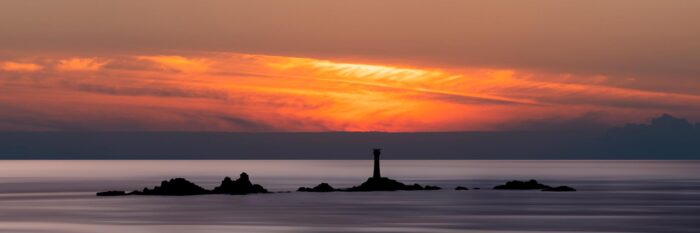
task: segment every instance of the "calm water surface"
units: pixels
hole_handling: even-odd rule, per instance
[[[372,161],[321,161],[315,160],[275,161],[208,161],[0,161],[0,232],[36,233],[49,232],[67,233],[118,232],[148,233],[237,232],[700,232],[700,161],[424,161],[390,160],[382,161],[382,175],[403,181],[442,186],[444,190],[432,191],[349,193],[281,193],[239,196],[215,195],[180,197],[156,197],[134,196],[97,198],[94,192],[116,189],[130,190],[157,185],[164,179],[184,177],[207,188],[215,187],[224,176],[237,177],[240,172],[249,172],[254,183],[258,183],[273,191],[291,191],[300,186],[312,186],[325,181],[336,187],[348,187],[363,182],[372,172]],[[580,190],[573,193],[551,193],[536,191],[503,191],[489,189],[510,179],[532,179],[551,185],[570,185]],[[456,185],[483,188],[480,190],[452,191]]]

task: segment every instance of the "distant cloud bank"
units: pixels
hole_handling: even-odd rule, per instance
[[[452,132],[442,133],[383,133],[367,132],[363,133],[341,132],[311,133],[226,133],[204,132],[195,133],[177,132],[11,132],[0,133],[0,159],[368,159],[372,148],[383,148],[385,159],[700,159],[700,127],[685,120],[667,115],[652,119],[651,124],[629,125],[598,132],[569,130],[559,131]],[[243,120],[231,119],[239,124],[252,124]]]

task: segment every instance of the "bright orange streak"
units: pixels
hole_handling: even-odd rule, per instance
[[[527,99],[515,99],[502,96],[485,94],[474,91],[469,92],[462,89],[455,89],[449,85],[458,82],[463,82],[467,78],[462,74],[448,73],[436,70],[429,70],[409,68],[400,68],[388,66],[342,63],[338,63],[322,60],[291,58],[285,63],[272,63],[268,66],[289,70],[295,68],[301,68],[302,72],[314,74],[317,79],[358,84],[381,87],[392,88],[399,88],[403,90],[426,93],[457,96],[466,98],[479,99],[483,101],[504,102],[527,104],[535,104],[534,101]],[[491,80],[496,82],[500,81],[504,82],[514,74],[511,70],[500,71],[492,72]]]
[[[0,70],[4,71],[21,72],[33,72],[38,71],[43,69],[44,68],[40,65],[31,63],[9,62],[3,62],[5,63],[0,63]]]
[[[407,67],[341,62],[327,60],[246,54],[209,53],[190,56],[153,55],[132,57],[124,56],[86,59],[44,59],[46,66],[68,64],[95,72],[51,72],[40,79],[0,79],[3,94],[0,98],[0,104],[30,109],[31,117],[42,116],[55,122],[92,122],[104,129],[122,130],[120,122],[127,121],[149,130],[209,130],[242,131],[278,130],[289,131],[426,131],[491,130],[539,119],[571,119],[590,112],[603,112],[612,116],[608,121],[629,121],[629,116],[645,117],[662,111],[671,113],[682,103],[683,108],[700,107],[700,97],[693,95],[646,91],[606,86],[607,77],[579,77],[563,74],[553,78],[541,78],[542,74],[503,69],[439,69],[427,67]],[[584,79],[594,81],[571,83],[565,80]],[[95,63],[100,68],[92,69]]]

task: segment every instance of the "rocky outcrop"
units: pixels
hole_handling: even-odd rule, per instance
[[[326,183],[323,183],[313,188],[301,187],[296,191],[307,192],[322,192],[343,191],[354,192],[377,191],[421,190],[438,190],[442,188],[435,186],[426,186],[424,187],[418,184],[408,185],[402,183],[395,180],[384,177],[381,177],[380,166],[380,159],[381,149],[376,148],[373,149],[374,161],[374,168],[373,176],[369,178],[363,183],[358,186],[355,186],[350,188],[336,189]]]
[[[141,191],[134,191],[128,194],[133,195],[154,195],[175,196],[198,195],[205,194],[209,193],[209,191],[183,178],[175,178],[168,181],[162,181],[160,186],[157,186],[151,189],[145,188]]]
[[[520,181],[516,180],[510,181],[503,185],[499,185],[494,187],[494,189],[507,190],[538,190],[556,192],[565,192],[576,191],[574,188],[567,186],[552,187],[547,185],[542,184],[533,179],[527,181]]]
[[[305,187],[301,187],[296,191],[303,192],[330,192],[337,191],[337,190],[327,183],[322,183],[312,188]]]
[[[252,184],[248,176],[245,172],[240,174],[239,178],[237,180],[233,180],[226,176],[219,186],[213,189],[211,193],[218,194],[224,194],[239,195],[243,194],[264,193],[268,193],[268,191],[260,185],[256,184]]]
[[[560,186],[558,187],[553,187],[542,189],[542,191],[555,192],[572,192],[577,190],[573,188],[568,186]]]
[[[464,190],[468,190],[470,189],[462,186],[457,186],[455,189],[455,190],[460,191]]]
[[[384,177],[374,178],[376,177],[369,177],[368,180],[358,186],[356,186],[349,188],[336,189],[326,183],[322,183],[312,188],[305,187],[301,187],[296,191],[303,192],[330,192],[337,191],[354,192],[377,191],[398,191],[402,190],[406,191],[423,190],[440,190],[441,188],[437,186],[422,186],[418,184],[407,185],[402,183],[395,180]]]
[[[233,180],[227,176],[221,183],[221,185],[211,190],[207,190],[183,178],[176,178],[164,181],[161,182],[161,185],[150,189],[146,188],[140,191],[133,191],[129,193],[122,191],[114,191],[98,192],[96,196],[112,196],[135,195],[149,195],[172,196],[203,195],[201,194],[226,194],[237,195],[259,193],[268,193],[268,191],[260,185],[251,183],[249,177],[246,173],[242,173],[237,180]]]
[[[536,180],[532,179],[528,181],[520,181],[516,180],[510,181],[503,185],[499,185],[494,187],[493,189],[510,190],[539,190],[547,188],[551,188],[552,187],[542,184],[538,183]]]
[[[407,191],[420,190],[439,190],[440,188],[436,186],[428,186],[424,187],[418,184],[407,185],[402,183],[395,180],[384,177],[374,178],[376,177],[371,177],[366,181],[359,186],[355,186],[351,188],[345,189],[342,191],[396,191],[403,190]]]

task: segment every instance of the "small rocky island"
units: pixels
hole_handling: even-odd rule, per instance
[[[234,180],[226,176],[219,186],[211,190],[206,189],[183,178],[175,178],[161,182],[160,186],[127,192],[123,191],[113,191],[97,192],[97,196],[151,195],[166,196],[182,196],[212,194],[218,194],[239,195],[261,193],[269,193],[269,191],[262,186],[251,182],[249,176],[245,172],[240,174],[239,178]],[[360,185],[347,188],[335,188],[327,183],[322,183],[314,187],[301,187],[296,190],[299,192],[334,192],[338,191],[345,192],[393,191],[437,190],[441,187],[428,185],[424,186],[417,184],[405,184],[389,178],[381,176],[380,167],[380,159],[381,149],[374,149],[374,168],[373,175]],[[537,190],[555,192],[571,192],[577,190],[568,186],[562,186],[554,187],[542,184],[533,179],[526,181],[513,180],[501,185],[496,186],[492,189],[501,190]],[[459,185],[455,190],[459,191],[471,189]],[[478,190],[478,187],[474,187],[473,190]]]
[[[533,179],[527,181],[522,181],[516,180],[510,181],[503,185],[499,185],[494,187],[493,189],[500,190],[539,190],[543,191],[562,192],[566,192],[577,191],[573,188],[568,186],[563,186],[553,187],[546,185],[540,183]]]
[[[339,190],[334,188],[330,185],[327,183],[322,183],[312,188],[305,187],[301,187],[296,191],[303,192],[326,192],[341,191]]]
[[[350,188],[336,189],[326,183],[322,183],[313,188],[301,187],[296,191],[305,192],[331,192],[335,191],[356,192],[379,191],[397,191],[402,190],[406,191],[423,190],[439,190],[442,188],[435,186],[423,186],[416,184],[408,185],[395,180],[384,177],[381,177],[380,166],[380,159],[381,149],[373,149],[374,159],[374,165],[373,176],[369,178],[363,183],[358,186],[354,186]]]
[[[440,187],[427,185],[428,186],[422,186],[418,184],[407,185],[402,183],[395,180],[384,177],[372,177],[360,185],[349,188],[343,191],[396,191],[403,190],[407,191],[420,190],[440,190]]]
[[[197,195],[205,194],[209,193],[209,191],[183,178],[175,178],[168,181],[162,181],[160,186],[155,186],[153,189],[145,188],[141,191],[133,191],[128,195],[165,195],[174,196]]]
[[[258,193],[268,193],[268,191],[260,185],[256,184],[252,184],[248,175],[244,171],[237,180],[233,180],[227,176],[220,185],[212,190],[208,190],[197,185],[183,178],[176,178],[164,181],[161,182],[161,185],[150,189],[146,188],[140,191],[133,191],[128,193],[124,191],[114,191],[98,192],[96,196],[113,196],[136,195],[148,195],[171,196],[185,196],[192,195],[215,194],[223,194],[238,195]]]
[[[226,194],[237,195],[259,193],[268,193],[268,191],[260,185],[256,184],[252,184],[250,180],[248,175],[244,171],[237,180],[233,180],[226,176],[220,185],[212,190],[211,193],[218,194]]]

